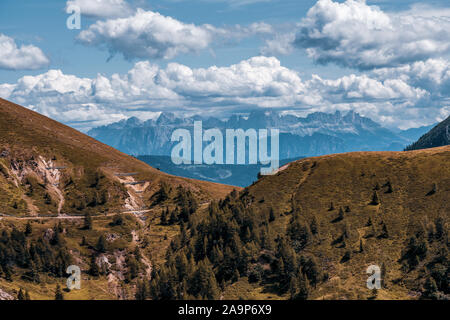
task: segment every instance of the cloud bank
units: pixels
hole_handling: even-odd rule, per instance
[[[110,77],[99,75],[91,79],[67,75],[59,70],[51,70],[40,75],[22,77],[17,83],[0,85],[0,95],[46,115],[83,130],[141,113],[149,113],[167,110],[195,113],[213,112],[217,116],[226,112],[241,112],[255,107],[308,112],[321,111],[328,112],[353,110],[389,126],[413,127],[433,123],[448,115],[450,103],[444,94],[449,87],[449,62],[444,60],[430,60],[407,69],[386,69],[365,75],[350,75],[337,79],[323,79],[316,75],[307,80],[302,80],[297,72],[283,66],[277,58],[257,56],[226,67],[193,68],[177,63],[170,63],[164,69],[147,61],[138,62],[125,74],[115,74]],[[441,70],[431,76],[426,70]]]

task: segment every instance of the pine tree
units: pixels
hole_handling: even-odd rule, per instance
[[[93,225],[92,220],[91,214],[88,212],[87,212],[84,217],[84,229],[87,230],[92,230]]]
[[[104,253],[106,252],[107,242],[106,244],[106,239],[104,235],[101,235],[99,238],[95,248],[99,252]]]
[[[57,284],[56,287],[55,296],[55,300],[64,300],[64,298],[61,288],[59,284]]]
[[[436,229],[435,236],[437,240],[439,240],[443,239],[444,233],[445,235],[445,230],[444,221],[442,217],[438,217],[435,221],[435,231]]]
[[[99,276],[100,274],[100,270],[98,264],[96,262],[96,258],[94,254],[91,258],[89,272],[89,274],[95,277]]]
[[[168,212],[169,210],[167,206],[164,211],[164,209],[163,209],[161,214],[160,223],[162,225],[167,225],[167,218]]]
[[[424,285],[424,297],[428,298],[429,299],[436,299],[436,294],[438,291],[438,289],[435,280],[430,276],[428,276]]]
[[[17,298],[19,300],[25,300],[25,296],[21,287],[18,293]]]
[[[178,208],[177,208],[171,212],[169,220],[169,224],[171,225],[176,223],[177,221],[178,223]]]
[[[384,261],[381,265],[381,286],[382,288],[386,288],[387,280],[386,267]]]
[[[387,188],[386,192],[384,193],[392,193],[393,191],[392,185],[391,184],[389,180],[386,184]]]
[[[351,258],[351,254],[350,250],[346,250],[343,257],[342,256],[341,262],[346,262],[350,260]]]
[[[383,221],[382,231],[379,237],[382,238],[386,239],[387,237],[388,239],[389,235],[387,227],[385,223]]]
[[[25,300],[31,300],[28,290],[26,290],[25,295]]]
[[[309,291],[308,282],[305,276],[301,273],[300,273],[298,277],[297,286],[298,289],[296,294],[294,295],[293,300],[307,300],[309,295]]]
[[[290,294],[290,299],[293,300],[294,300],[298,292],[298,279],[297,281],[296,277],[292,277],[290,282],[290,286],[289,290]]]
[[[363,243],[361,238],[360,241],[359,252],[362,253],[364,251],[363,247]]]
[[[379,205],[380,202],[379,199],[377,191],[374,191],[372,198],[372,200],[370,204],[373,205]]]
[[[275,219],[275,214],[273,208],[270,208],[269,217],[269,222],[271,222],[275,221],[276,217]]]
[[[45,201],[43,202],[47,205],[50,205],[52,203],[50,195],[46,192],[45,191],[44,198]]]
[[[334,204],[332,201],[330,204],[329,211],[333,211],[335,209]]]
[[[147,298],[148,292],[147,288],[146,281],[138,281],[137,286],[137,288],[135,296],[136,300],[144,300]]]
[[[372,297],[369,299],[376,299],[378,295],[378,290],[375,288],[373,288],[371,292],[372,293]]]
[[[26,225],[25,231],[25,235],[28,236],[32,234],[32,227],[30,221],[28,221]]]

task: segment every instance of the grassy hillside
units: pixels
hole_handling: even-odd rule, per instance
[[[182,185],[194,191],[199,198],[206,200],[220,197],[231,191],[232,187],[170,176],[159,171],[134,158],[124,154],[62,124],[0,98],[0,213],[11,215],[33,215],[82,214],[87,210],[94,214],[121,209],[128,198],[132,203],[128,209],[134,209],[149,204],[146,200],[159,190],[160,184],[165,182],[171,185]],[[124,183],[131,183],[135,181],[144,181],[143,187]],[[116,176],[132,172],[132,176]],[[143,202],[136,198],[144,198]]]
[[[450,146],[432,149],[408,152],[371,152],[340,154],[300,160],[283,167],[276,175],[264,177],[251,186],[210,207],[210,215],[193,227],[189,242],[172,250],[168,263],[161,268],[159,279],[152,281],[152,297],[160,299],[167,298],[174,269],[183,274],[183,269],[175,261],[193,258],[192,264],[204,263],[211,278],[209,290],[203,291],[189,285],[194,279],[172,290],[196,297],[256,298],[359,299],[396,299],[443,298],[449,295],[448,276],[450,271],[448,247],[450,172]],[[383,272],[384,286],[376,295],[366,287],[367,269],[371,265],[378,265]]]
[[[0,295],[17,297],[19,290],[28,291],[31,299],[53,299],[57,282],[64,288],[67,266],[71,264],[79,265],[84,279],[82,289],[66,293],[66,299],[134,299],[137,282],[141,279],[149,279],[153,266],[164,261],[166,249],[172,240],[180,231],[180,227],[172,221],[168,224],[160,224],[160,216],[164,210],[177,210],[183,218],[192,218],[205,209],[210,200],[222,198],[231,191],[234,187],[172,176],[161,172],[136,159],[107,146],[75,130],[34,112],[0,98]],[[103,242],[102,249],[98,248],[98,242]],[[92,270],[95,264],[99,270]]]

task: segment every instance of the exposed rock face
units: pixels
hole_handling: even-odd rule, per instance
[[[6,292],[4,291],[0,288],[0,300],[14,300],[14,297]]]

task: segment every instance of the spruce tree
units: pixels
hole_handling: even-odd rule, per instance
[[[438,291],[438,289],[435,280],[430,276],[428,276],[424,285],[424,297],[430,299],[436,299],[436,294]]]
[[[57,284],[56,287],[55,296],[55,300],[64,300],[64,298],[61,288],[59,284]]]
[[[379,199],[377,191],[374,191],[372,198],[372,200],[370,204],[373,205],[379,205],[380,202]]]
[[[166,208],[162,210],[160,221],[160,224],[163,225],[167,225],[167,218],[168,212],[169,210],[167,206]]]
[[[100,269],[96,262],[96,258],[94,254],[91,258],[89,272],[89,274],[95,277],[99,276],[100,274]]]
[[[99,252],[104,253],[106,252],[107,242],[106,244],[106,239],[104,235],[101,235],[98,240],[95,249]]]
[[[333,211],[335,209],[334,204],[332,201],[330,204],[329,211]]]
[[[19,300],[25,300],[25,296],[21,287],[18,293],[17,298]]]
[[[391,184],[389,180],[386,184],[387,188],[386,192],[384,193],[392,193],[393,191],[392,185]]]
[[[273,208],[270,208],[269,217],[269,222],[271,222],[275,221],[275,214]]]
[[[28,236],[32,234],[32,227],[30,221],[28,221],[26,225],[25,231],[25,235]]]
[[[87,230],[92,230],[93,226],[91,214],[88,212],[87,212],[84,217],[84,229]]]
[[[385,238],[385,239],[389,237],[389,235],[387,227],[385,223],[383,221],[382,231],[379,237],[381,238]]]

